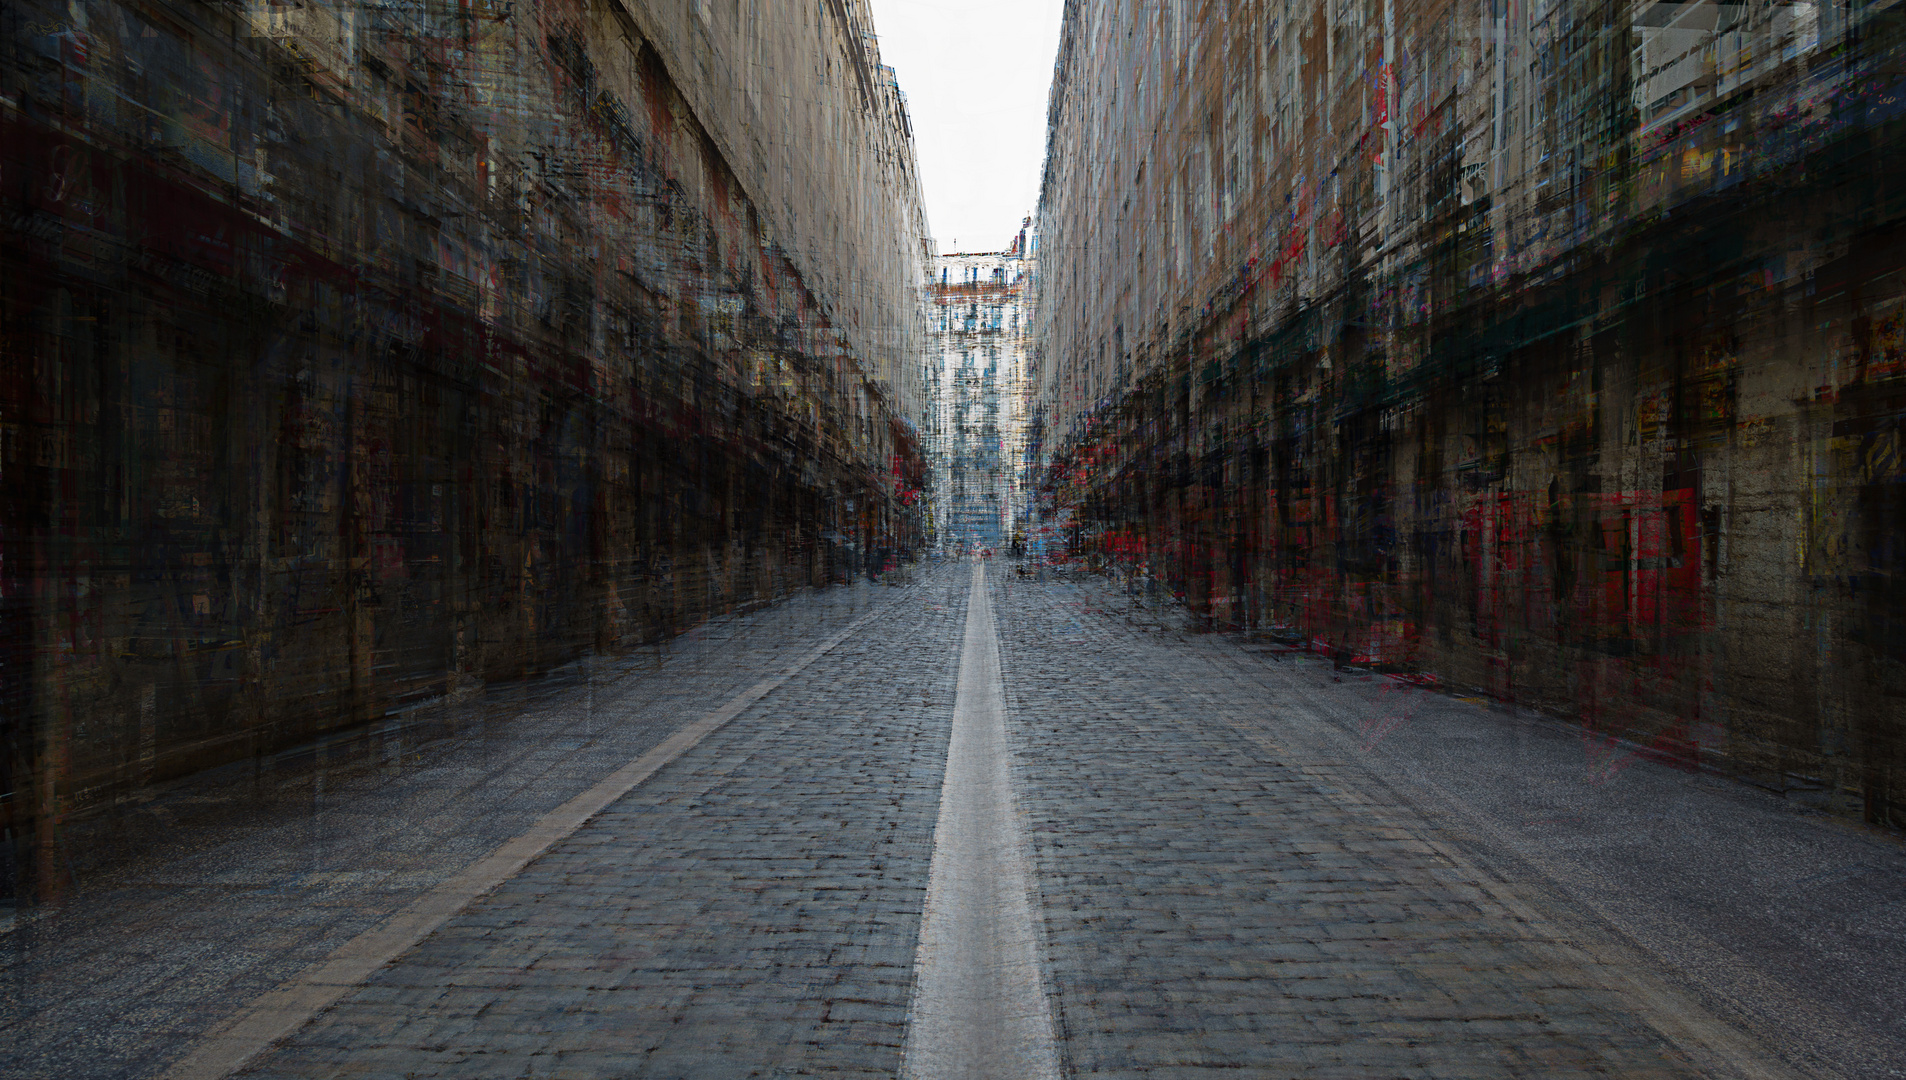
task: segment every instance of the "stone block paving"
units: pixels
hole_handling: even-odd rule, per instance
[[[737,1077],[809,1075],[888,1077],[898,1076],[917,939],[954,700],[969,577],[956,566],[906,590],[881,617],[748,709],[390,965],[245,1074],[251,1077]]]
[[[1443,1077],[1906,1076],[1906,860],[1896,839],[1808,815],[1738,785],[1629,758],[1555,722],[1507,712],[1225,635],[1195,635],[1092,577],[1034,583],[1000,561],[990,569],[1020,808],[1032,844],[1047,973],[1069,1074],[1082,1076]],[[706,627],[662,654],[595,661],[545,679],[399,717],[353,738],[170,786],[117,815],[128,852],[77,866],[75,896],[0,934],[0,1076],[153,1077],[219,1022],[862,614],[877,617],[341,1000],[249,1072],[254,1077],[714,1077],[899,1074],[971,572],[955,564],[903,588],[835,589]]]
[[[380,724],[284,754],[192,777],[72,827],[74,882],[65,900],[0,926],[0,1077],[153,1077],[161,1073],[199,1038],[255,999],[403,907],[553,809],[871,609],[918,610],[927,597],[946,593],[924,582],[906,589],[860,584],[802,593],[772,608],[709,622],[662,647],[582,661],[540,679],[490,687],[485,693],[393,715]]]
[[[1320,724],[1308,702],[1336,693],[1328,678],[1280,686],[1247,675],[1273,661],[1227,654],[1220,644],[1138,630],[1121,618],[1110,590],[1004,576],[993,588],[1023,808],[1035,852],[1051,979],[1070,1071],[1075,1075],[1168,1077],[1223,1074],[1265,1077],[1670,1077],[1739,1075],[1765,1048],[1728,1029],[1658,1007],[1680,1001],[1607,952],[1578,946],[1580,926],[1559,908],[1535,905],[1450,843],[1444,830],[1400,810],[1386,785],[1343,745],[1294,736]]]
[[[1752,1036],[1779,1060],[1808,1075],[1881,1080],[1906,1074],[1906,836],[1874,830],[1721,775],[1664,764],[1565,718],[1419,687],[1369,671],[1334,672],[1328,660],[1235,635],[1179,633],[1174,612],[1086,576],[1052,596],[1079,620],[1117,634],[1140,628],[1199,674],[1185,694],[1188,706],[1224,718],[1252,742],[1271,744],[1308,774],[1391,808],[1413,832],[1476,866],[1613,962],[1639,968]]]

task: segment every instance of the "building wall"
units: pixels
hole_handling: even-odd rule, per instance
[[[857,3],[495,2],[213,4],[182,0],[28,3],[0,22],[0,490],[0,829],[0,891],[47,896],[64,887],[67,828],[166,778],[367,724],[402,706],[678,632],[713,614],[858,572],[918,541],[916,490],[926,238],[904,106]]]
[[[1046,492],[1089,557],[1146,566],[1213,626],[1248,626],[1336,653],[1579,717],[1591,732],[1685,764],[1714,765],[1868,820],[1906,824],[1898,543],[1906,474],[1893,450],[1906,391],[1901,26],[1897,5],[1358,0],[1326,3],[1071,2],[1051,102],[1036,346]]]
[[[1006,549],[1024,518],[1023,474],[1024,418],[1028,403],[1027,361],[1033,260],[1023,230],[1008,252],[936,255],[929,293],[935,358],[927,373],[933,401],[925,440],[934,480],[929,498],[935,538],[939,545]]]

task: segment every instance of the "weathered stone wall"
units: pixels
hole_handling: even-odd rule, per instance
[[[364,723],[402,705],[682,631],[712,613],[872,570],[918,541],[903,494],[921,483],[915,433],[925,232],[904,113],[850,4],[777,5],[726,36],[799,64],[805,106],[828,124],[829,156],[791,152],[738,166],[722,144],[759,130],[735,102],[777,91],[721,79],[696,58],[711,49],[707,27],[598,1],[294,5],[138,1],[12,4],[0,18],[0,521],[0,827],[7,831],[3,892],[58,891],[63,824],[155,781]]]
[[[1079,3],[1069,11],[1041,214],[1040,373],[1048,437],[1047,514],[1072,521],[1075,546],[1093,558],[1147,568],[1213,626],[1253,627],[1354,660],[1404,670],[1581,718],[1592,770],[1618,767],[1615,736],[1677,761],[1716,766],[1878,823],[1906,824],[1899,540],[1906,469],[1895,450],[1906,386],[1902,29],[1893,7],[1746,6],[1553,4],[1182,5],[1126,26],[1106,4]]]

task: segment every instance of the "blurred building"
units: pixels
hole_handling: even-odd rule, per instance
[[[940,255],[934,258],[930,314],[935,346],[927,377],[932,411],[925,428],[927,455],[934,477],[930,511],[939,545],[1007,549],[1025,520],[1024,463],[1029,385],[1027,352],[1034,259],[1029,248],[1030,221],[1005,252]]]
[[[66,870],[62,831],[127,809],[126,792],[236,758],[255,759],[437,697],[680,632],[711,615],[883,567],[917,543],[927,240],[906,107],[860,0],[361,3],[21,2],[0,25],[0,345],[8,359],[0,394],[0,830],[0,892],[56,889]]]
[[[1906,83],[1900,5],[1656,3],[1652,0],[1259,2],[1069,3],[1050,103],[1036,342],[1042,485],[1083,557],[1148,570],[1208,626],[1240,628],[1580,718],[1612,761],[1633,751],[1726,770],[1868,820],[1906,825],[1906,497],[1906,273]]]

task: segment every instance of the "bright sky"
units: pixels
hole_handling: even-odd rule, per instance
[[[940,252],[1005,250],[1025,217],[1035,212],[1046,131],[1047,96],[1058,42],[1063,0],[869,0],[883,62],[895,69],[911,115],[930,228]]]

